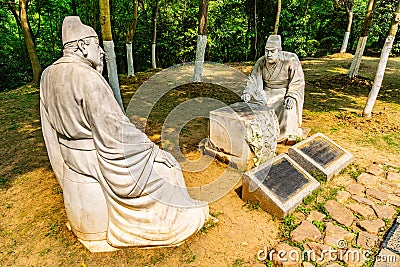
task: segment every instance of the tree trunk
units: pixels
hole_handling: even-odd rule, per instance
[[[346,31],[344,37],[340,52],[341,53],[345,53],[347,49],[349,37],[350,35],[353,18],[353,13],[352,8],[353,10],[353,5],[351,2],[347,7],[346,5],[346,9],[348,16],[348,22]]]
[[[133,57],[132,46],[134,36],[136,29],[138,17],[138,8],[137,1],[133,0],[133,17],[131,25],[129,30],[126,35],[126,41],[127,57],[128,77],[131,76],[135,76],[133,61]]]
[[[376,4],[376,0],[369,0],[368,5],[368,6],[362,30],[361,36],[358,43],[356,52],[349,70],[348,77],[351,79],[358,75],[358,72],[362,57],[365,47],[369,30],[372,24],[372,17]]]
[[[18,14],[14,6],[9,5],[17,22],[21,27],[23,33],[26,46],[29,56],[32,68],[33,74],[33,82],[39,85],[41,72],[41,68],[34,43],[31,29],[28,20],[27,11],[28,7],[27,4],[27,0],[21,0],[19,5],[20,9]]]
[[[157,68],[156,61],[156,46],[157,28],[157,19],[159,7],[159,0],[156,0],[156,3],[153,14],[153,34],[152,51],[152,67],[153,69]]]
[[[208,0],[200,0],[199,9],[199,17],[198,36],[197,43],[196,56],[194,70],[193,82],[202,82],[202,75],[204,62],[204,58],[207,41],[207,36],[208,14]]]
[[[257,0],[254,0],[254,26],[255,34],[254,45],[255,57],[253,58],[257,59],[258,57],[258,51],[257,47],[258,43],[258,37],[257,20]]]
[[[281,0],[278,0],[278,4],[276,17],[274,29],[274,35],[277,35],[278,33],[279,22],[280,18],[281,8]]]
[[[383,48],[381,53],[380,60],[378,65],[376,74],[372,88],[369,94],[367,102],[363,112],[363,116],[371,117],[373,107],[376,101],[383,79],[386,66],[398,28],[398,26],[400,19],[400,0],[397,7],[397,8],[394,14],[389,32]]]
[[[103,43],[107,68],[109,83],[113,91],[116,100],[120,106],[123,112],[124,110],[119,85],[118,74],[117,70],[116,57],[114,49],[114,45],[112,37],[110,16],[109,1],[107,0],[99,0],[100,14],[100,22],[103,40]]]

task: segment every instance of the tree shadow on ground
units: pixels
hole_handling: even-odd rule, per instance
[[[351,80],[344,74],[339,74],[332,76],[319,78],[311,81],[307,81],[305,95],[305,108],[314,112],[324,112],[337,111],[343,109],[347,109],[362,110],[363,108],[357,99],[361,97],[368,97],[374,81],[364,77],[357,77]],[[392,103],[400,104],[400,88],[393,88],[386,86],[382,86],[379,93],[378,98],[379,100]]]

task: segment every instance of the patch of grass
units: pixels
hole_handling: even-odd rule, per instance
[[[52,223],[49,228],[49,231],[44,235],[47,236],[56,236],[60,233],[61,227],[58,222],[57,220],[56,222]]]
[[[51,249],[49,248],[47,248],[39,252],[39,255],[42,257],[51,251]]]
[[[242,265],[246,262],[242,259],[237,259],[233,262],[232,267],[239,267],[244,266]]]
[[[144,265],[147,266],[155,265],[162,262],[166,259],[166,255],[163,253],[160,254],[155,256],[152,256],[149,262]]]
[[[243,204],[243,206],[248,208],[250,210],[259,210],[260,206],[258,201],[247,200],[246,203]]]
[[[290,234],[297,226],[296,222],[295,224],[295,219],[292,213],[283,218],[283,220],[279,228],[280,228],[280,234],[281,238],[288,240],[290,240]]]
[[[362,174],[365,170],[357,163],[355,162],[345,168],[339,173],[342,174],[348,174],[352,179],[357,180],[358,176]]]
[[[208,233],[208,230],[216,225],[216,222],[213,220],[208,220],[203,226],[200,230],[200,232],[202,232],[206,234]]]
[[[316,220],[315,219],[312,223],[319,229],[319,231],[323,233],[326,227],[326,226],[325,222],[320,222]]]

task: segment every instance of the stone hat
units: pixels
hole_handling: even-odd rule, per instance
[[[282,49],[281,44],[281,36],[279,35],[270,35],[267,40],[265,48],[268,49],[276,49],[274,48]]]
[[[97,33],[95,32],[93,28],[83,24],[78,16],[67,16],[66,18],[65,16],[62,26],[62,39],[63,45],[70,42],[80,40],[89,37],[97,37]]]

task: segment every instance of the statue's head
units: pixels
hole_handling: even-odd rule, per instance
[[[279,58],[279,53],[282,49],[281,42],[281,36],[279,35],[270,35],[267,40],[265,47],[265,56],[269,64],[270,63],[271,64],[277,62]]]
[[[100,72],[102,73],[104,52],[102,48],[99,46],[99,42],[97,34],[92,27],[83,24],[78,16],[68,16],[64,18],[62,29],[62,39],[63,45],[65,50],[71,51],[80,55],[84,57],[91,63],[93,67]]]

